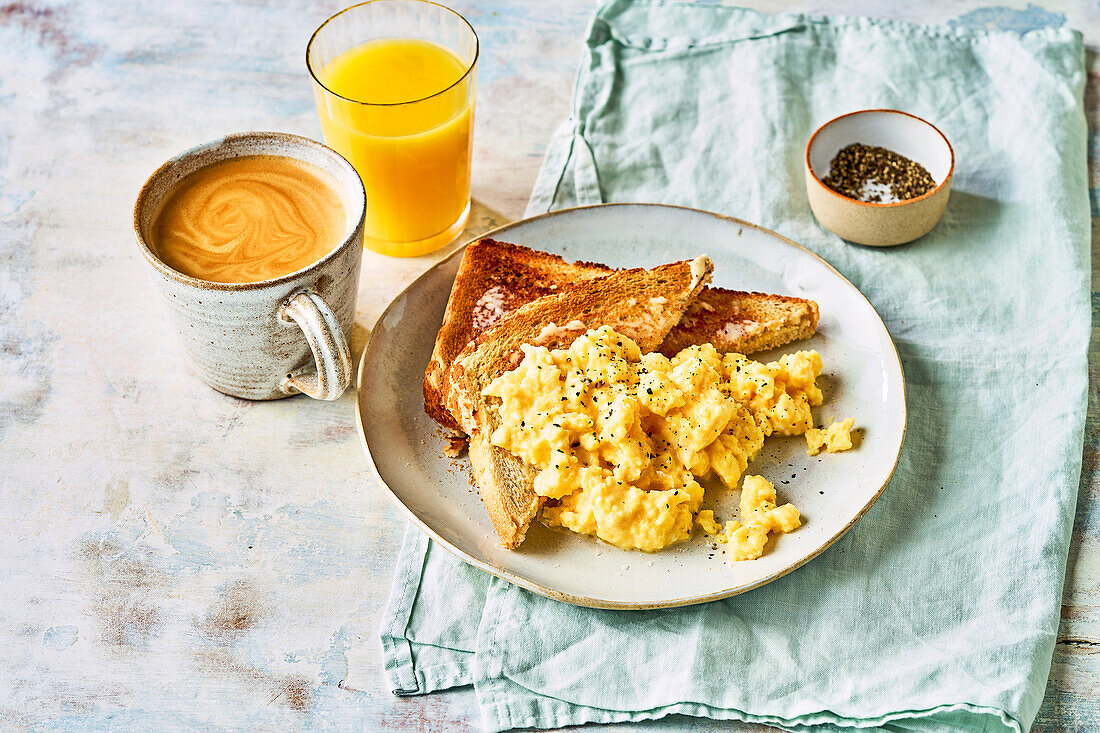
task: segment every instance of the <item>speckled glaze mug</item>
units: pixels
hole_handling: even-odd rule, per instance
[[[149,265],[153,283],[166,302],[189,359],[200,378],[215,389],[229,395],[254,400],[271,400],[302,393],[316,399],[335,400],[346,390],[353,376],[348,339],[353,325],[358,286],[366,203],[363,185],[354,168],[339,154],[318,142],[295,135],[273,132],[249,132],[232,135],[194,147],[164,163],[144,184],[134,207],[134,228],[137,244]],[[169,268],[157,255],[150,235],[161,207],[184,177],[209,165],[235,157],[257,155],[289,157],[315,165],[335,179],[348,219],[347,233],[341,241],[316,262],[287,275],[250,283],[207,282]]]

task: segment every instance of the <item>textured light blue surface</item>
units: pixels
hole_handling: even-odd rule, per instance
[[[316,24],[351,1],[217,0],[27,0],[0,4],[0,500],[5,522],[0,544],[0,729],[49,731],[320,730],[474,731],[479,715],[473,688],[416,697],[394,697],[385,678],[377,635],[406,522],[371,481],[355,428],[353,393],[330,405],[299,399],[256,406],[209,391],[190,373],[145,273],[130,232],[130,211],[141,182],[164,159],[199,142],[244,129],[280,130],[321,137],[304,62],[304,46]],[[483,41],[473,167],[475,204],[467,237],[521,216],[549,138],[565,113],[593,1],[444,0],[472,20]],[[1100,345],[1090,353],[1093,381],[1083,474],[1055,661],[1034,732],[1100,730],[1100,470]],[[1095,2],[1033,0],[1050,12],[980,0],[744,0],[762,9],[1020,28],[1060,25],[1085,32],[1091,70],[1085,108],[1094,128],[1090,151],[1097,151],[1100,18]],[[400,261],[365,253],[353,349],[359,351],[387,302],[444,253]],[[760,732],[765,726],[671,716],[663,720],[615,726],[609,733],[730,730]],[[1093,159],[1092,186],[1100,185],[1100,168]],[[296,554],[318,558],[313,572]]]
[[[486,593],[484,612],[448,606],[459,564],[422,540],[407,536],[384,637],[391,672],[419,692],[455,683],[455,665],[468,665],[461,681],[475,683],[486,727],[548,726],[644,719],[674,712],[787,725],[885,726],[900,730],[1027,730],[1040,704],[1053,648],[1080,465],[1087,379],[1089,245],[1081,41],[1075,33],[1051,28],[1023,35],[966,28],[918,28],[859,19],[833,20],[671,4],[618,2],[605,5],[591,30],[572,118],[553,140],[529,211],[602,201],[645,200],[709,208],[768,225],[821,253],[869,296],[898,342],[910,391],[909,437],[898,473],[884,497],[856,528],[821,558],[778,582],[727,601],[685,609],[634,614],[576,609],[540,598],[498,580],[460,576],[467,593]],[[958,161],[951,202],[941,226],[919,242],[890,251],[852,247],[821,230],[810,216],[801,187],[801,149],[813,128],[839,113],[874,106],[898,107],[930,119],[953,141]],[[416,671],[446,667],[447,680]]]

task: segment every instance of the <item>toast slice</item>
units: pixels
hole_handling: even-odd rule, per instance
[[[583,262],[570,263],[556,255],[490,239],[482,239],[467,246],[453,285],[431,359],[426,369],[423,385],[424,404],[426,413],[447,428],[457,429],[458,425],[447,410],[445,404],[447,370],[455,357],[467,344],[510,312],[529,302],[612,272],[611,268],[599,264]]]
[[[794,297],[707,287],[688,309],[679,323],[669,334],[658,350],[669,358],[688,346],[711,343],[721,352],[734,352],[746,354],[779,347],[796,340],[807,338],[815,333],[819,317],[819,308],[815,301]]]
[[[566,346],[587,329],[608,325],[636,341],[643,352],[656,350],[709,279],[714,266],[706,256],[648,269],[621,270],[577,285],[571,289],[530,302],[507,315],[464,347],[448,369],[446,403],[451,414],[470,437],[470,458],[475,480],[502,545],[510,550],[519,546],[544,500],[533,491],[534,470],[518,458],[489,443],[489,437],[499,423],[496,399],[483,397],[481,393],[497,376],[517,366],[522,356],[520,345],[528,343],[554,348]]]
[[[523,542],[530,524],[538,514],[544,500],[531,489],[537,473],[535,468],[503,449],[491,444],[488,433],[478,433],[468,437],[468,452],[472,473],[482,499],[502,546],[508,549],[515,549]]]

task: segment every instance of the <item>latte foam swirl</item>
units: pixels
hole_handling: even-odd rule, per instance
[[[185,178],[165,203],[154,225],[153,238],[157,253],[168,266],[190,276],[209,281],[228,283],[258,282],[291,273],[317,261],[336,246],[346,236],[347,224],[343,205],[328,174],[307,163],[278,156],[250,156],[218,162]]]

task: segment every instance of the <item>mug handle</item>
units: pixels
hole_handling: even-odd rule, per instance
[[[302,331],[312,351],[316,367],[316,372],[296,376],[288,375],[279,386],[282,391],[290,395],[303,393],[312,398],[331,401],[340,397],[350,384],[352,372],[350,350],[344,334],[335,315],[318,294],[307,290],[297,292],[281,305],[279,312],[280,321],[297,323]]]

